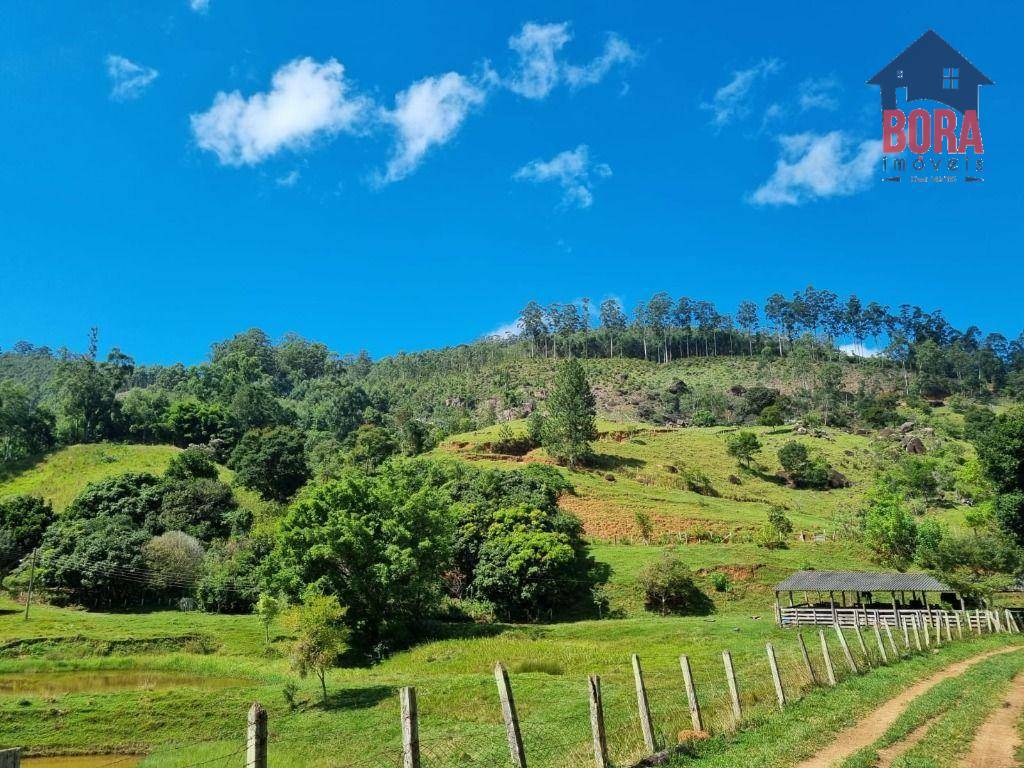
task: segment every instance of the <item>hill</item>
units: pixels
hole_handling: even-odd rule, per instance
[[[86,485],[113,475],[131,472],[161,474],[165,471],[172,456],[180,450],[172,446],[128,445],[101,443],[86,445],[73,445],[53,452],[35,464],[30,464],[20,472],[9,472],[6,478],[0,478],[0,497],[19,494],[40,496],[50,501],[56,511],[61,512]]]

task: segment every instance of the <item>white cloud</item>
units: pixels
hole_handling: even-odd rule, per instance
[[[604,178],[612,174],[611,168],[604,163],[595,164],[590,161],[588,145],[582,144],[573,150],[563,151],[548,161],[534,160],[521,168],[513,175],[513,179],[537,183],[552,181],[557,182],[563,190],[562,204],[567,207],[574,206],[587,209],[593,202],[592,185],[592,177]]]
[[[638,56],[626,40],[614,33],[609,34],[601,54],[589,62],[582,65],[573,65],[562,62],[559,57],[563,48],[572,38],[568,22],[545,24],[526,22],[519,33],[509,38],[509,46],[517,55],[519,60],[516,70],[503,82],[509,89],[528,99],[544,99],[559,83],[564,82],[574,89],[599,83],[615,66],[635,62]]]
[[[519,64],[517,70],[506,82],[507,87],[514,92],[527,98],[538,99],[546,97],[557,84],[562,70],[556,56],[564,45],[571,40],[568,23],[539,24],[532,22],[524,23],[519,35],[509,37],[508,45],[519,56]]]
[[[158,77],[158,70],[140,65],[122,56],[116,55],[108,55],[106,59],[106,69],[112,84],[110,98],[117,101],[123,101],[135,99],[141,96],[152,82]]]
[[[747,199],[755,205],[798,205],[816,199],[853,194],[868,188],[875,173],[875,164],[881,153],[881,142],[877,140],[865,140],[857,142],[841,131],[833,131],[826,134],[804,133],[779,137],[781,153],[772,176]]]
[[[256,164],[284,149],[298,150],[308,147],[315,139],[343,132],[358,133],[369,114],[370,102],[364,97],[350,94],[351,86],[345,79],[343,65],[333,58],[322,64],[308,57],[294,60],[283,66],[273,75],[270,92],[256,93],[246,99],[239,91],[217,93],[210,109],[205,112],[191,115],[191,126],[199,147],[216,153],[222,164],[237,166]]]
[[[867,347],[862,344],[845,344],[838,347],[840,351],[849,356],[869,358],[877,357],[883,354],[883,350]]]
[[[385,172],[377,178],[378,183],[390,183],[401,179],[413,172],[432,147],[445,144],[454,137],[471,110],[485,102],[486,92],[456,72],[449,72],[444,75],[424,78],[395,96],[395,109],[383,113],[384,119],[393,125],[397,133],[396,146]]]
[[[518,336],[522,333],[522,323],[518,320],[503,324],[485,335],[486,338],[497,339],[501,340],[514,338]]]
[[[701,109],[712,112],[711,124],[718,129],[738,119],[745,117],[749,112],[748,96],[757,80],[765,78],[780,71],[783,65],[777,58],[766,59],[747,69],[735,71],[731,80],[716,91],[711,101],[702,103]]]
[[[577,88],[598,83],[617,65],[636,62],[638,55],[626,40],[613,33],[608,36],[603,53],[587,64],[580,66],[567,65],[565,69],[565,78],[571,87]]]
[[[209,10],[210,0],[189,0],[190,9],[198,13],[205,13]]]
[[[279,186],[288,188],[293,187],[297,184],[301,175],[297,169],[294,169],[289,172],[275,179],[275,183]]]
[[[802,112],[815,108],[833,111],[837,109],[839,105],[836,92],[841,88],[837,78],[830,76],[822,78],[809,78],[800,83],[798,87],[798,101]]]

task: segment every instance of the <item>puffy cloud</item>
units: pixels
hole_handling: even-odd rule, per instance
[[[849,195],[868,189],[874,175],[876,162],[881,155],[881,142],[877,140],[855,141],[840,130],[824,134],[805,133],[779,137],[781,153],[772,176],[749,197],[748,201],[757,205],[796,205],[822,198]]]
[[[315,139],[343,132],[358,133],[369,113],[371,104],[365,97],[350,94],[351,87],[344,77],[344,67],[335,58],[321,64],[306,56],[283,65],[273,76],[270,90],[245,98],[238,90],[231,93],[218,92],[209,110],[191,116],[191,126],[199,147],[216,153],[222,164],[237,166],[256,164],[284,149],[298,150],[309,146]]]
[[[198,13],[205,13],[209,10],[210,0],[189,0],[190,9]]]
[[[749,112],[749,98],[753,87],[757,81],[780,71],[783,65],[777,58],[766,59],[747,69],[735,71],[730,81],[716,91],[711,101],[702,103],[701,109],[712,112],[711,124],[718,129],[738,119],[745,117]]]
[[[568,23],[539,24],[532,22],[524,24],[519,34],[509,38],[509,47],[518,55],[519,61],[518,68],[511,77],[506,80],[507,87],[514,92],[527,98],[537,99],[546,97],[557,84],[561,74],[561,67],[556,56],[564,45],[571,40]]]
[[[397,135],[395,149],[384,174],[378,176],[377,181],[383,184],[399,180],[413,172],[432,147],[445,144],[454,137],[472,109],[485,101],[486,91],[454,71],[443,75],[423,78],[395,96],[395,109],[383,112],[383,118],[393,126]]]
[[[868,358],[878,357],[883,354],[883,350],[867,347],[862,344],[851,344],[839,345],[840,351],[849,356]]]
[[[526,22],[519,33],[509,38],[509,47],[517,54],[518,64],[513,73],[503,81],[505,86],[516,93],[530,99],[543,99],[562,81],[574,89],[599,83],[615,66],[635,62],[638,56],[629,43],[617,34],[609,34],[602,53],[591,61],[582,65],[568,64],[560,60],[560,52],[572,38],[568,22],[545,24]]]
[[[140,65],[122,56],[112,54],[107,56],[106,61],[107,72],[112,84],[110,98],[117,101],[131,100],[140,97],[159,74],[156,69]]]
[[[589,208],[593,201],[592,187],[594,177],[605,178],[613,173],[607,164],[591,162],[588,145],[582,144],[573,150],[567,150],[546,161],[537,159],[518,169],[512,177],[517,180],[537,183],[546,182],[557,182],[563,190],[562,204],[567,207],[574,206],[581,208]]]
[[[836,93],[841,88],[837,78],[830,76],[823,78],[810,78],[802,81],[798,87],[798,100],[801,111],[805,111],[816,108],[831,111],[837,110],[839,104]]]
[[[485,335],[485,338],[504,340],[518,337],[522,332],[522,324],[520,320],[515,320],[501,325]]]

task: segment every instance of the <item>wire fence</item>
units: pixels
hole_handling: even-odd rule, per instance
[[[931,651],[935,646],[972,641],[978,634],[965,631],[962,641],[955,627],[938,634],[868,625],[855,627],[805,627],[803,632],[787,632],[760,648],[744,647],[716,658],[704,649],[697,664],[684,657],[638,657],[596,678],[574,680],[560,675],[512,674],[497,664],[494,679],[439,678],[418,687],[401,689],[399,697],[383,686],[379,697],[363,705],[368,715],[341,723],[325,710],[297,710],[269,718],[258,703],[250,710],[246,729],[220,728],[203,741],[163,744],[152,756],[162,768],[235,767],[264,768],[311,764],[347,768],[580,768],[634,765],[656,753],[766,719],[813,690]],[[999,626],[993,620],[991,632],[1020,633],[1015,621],[1008,614]],[[126,754],[101,765],[115,768],[138,757]],[[693,689],[685,684],[688,670]]]
[[[758,649],[744,648],[713,664],[703,655],[700,664],[689,667],[695,696],[688,696],[681,660],[662,657],[636,660],[639,673],[629,663],[600,677],[595,705],[593,682],[535,675],[514,676],[498,664],[494,682],[480,680],[480,694],[462,697],[458,708],[452,706],[452,684],[442,680],[402,690],[402,696],[388,698],[387,727],[378,720],[364,726],[341,729],[335,722],[289,730],[298,713],[279,719],[257,745],[265,762],[244,762],[247,768],[300,764],[294,756],[315,743],[332,752],[327,765],[351,768],[390,766],[409,768],[585,768],[596,765],[632,766],[656,753],[768,718],[816,688],[839,684],[853,677],[930,651],[936,646],[973,640],[976,633],[931,635],[918,651],[913,634],[868,625],[855,628],[809,627]],[[1002,631],[1012,633],[1020,630],[1006,621]],[[735,694],[727,673],[730,660]]]

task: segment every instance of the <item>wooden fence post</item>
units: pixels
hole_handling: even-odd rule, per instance
[[[742,713],[737,682],[730,651],[725,650],[722,654],[728,685],[734,722],[734,725],[738,725],[742,717]]]
[[[21,748],[11,748],[9,749],[0,749],[0,768],[20,768],[20,758]]]
[[[883,643],[882,636],[877,624],[873,624],[873,630],[877,643],[882,663],[887,665],[889,662],[887,653]]]
[[[766,645],[766,649],[778,703],[780,710],[785,709],[786,698],[773,646],[769,641]]]
[[[689,661],[687,655],[680,655],[680,664],[684,680],[684,684],[691,718],[691,722],[693,730],[698,733],[704,730],[698,699],[696,693]]]
[[[975,609],[975,622],[976,634],[981,635],[982,633],[982,626],[981,613],[980,609]]]
[[[914,637],[915,645],[918,652],[923,651],[922,646],[917,617],[915,615],[912,626]]]
[[[650,753],[654,754],[657,750],[657,744],[655,739],[648,699],[639,658],[637,654],[632,654],[632,664],[636,689],[638,708],[643,736],[645,744]]]
[[[495,667],[494,674],[498,689],[503,718],[505,723],[511,759],[516,768],[526,768],[526,756],[514,700],[507,670],[499,661]]]
[[[401,687],[400,692],[400,702],[403,745],[403,768],[420,768],[420,749],[418,727],[418,708],[415,687]]]
[[[808,673],[812,686],[818,685],[818,681],[816,673],[812,664],[810,658],[802,632],[797,632],[798,642],[804,663]]]
[[[927,614],[922,614],[921,620],[923,626],[925,647],[931,647],[931,639],[929,627],[929,620]]]
[[[258,702],[254,702],[250,707],[247,718],[246,757],[246,768],[267,768],[268,732],[268,716],[266,711]]]
[[[839,640],[846,661],[852,672],[855,674],[860,673],[850,649],[846,638],[838,624],[835,624],[834,628]]]
[[[889,645],[891,650],[894,661],[899,659],[900,655],[893,636],[890,626],[886,623],[884,627]]]
[[[836,684],[836,677],[824,628],[819,630],[820,642],[828,680],[830,686],[834,687]]]
[[[946,638],[947,642],[952,642],[953,637],[952,636],[951,621],[948,613],[943,611],[943,619],[945,628]]]
[[[864,661],[865,667],[870,667],[872,666],[867,646],[863,637],[862,631],[859,624],[855,624],[855,632],[859,646],[864,656]]]
[[[903,620],[902,623],[902,627],[904,639],[904,644],[905,650],[909,652],[911,647],[910,645],[909,632],[909,627],[907,621]]]
[[[958,639],[963,639],[963,627],[961,613],[959,611],[955,613],[955,619],[957,627]]]
[[[608,758],[607,743],[604,719],[600,677],[592,674],[588,679],[588,684],[591,726],[595,761],[596,768],[608,768]]]

